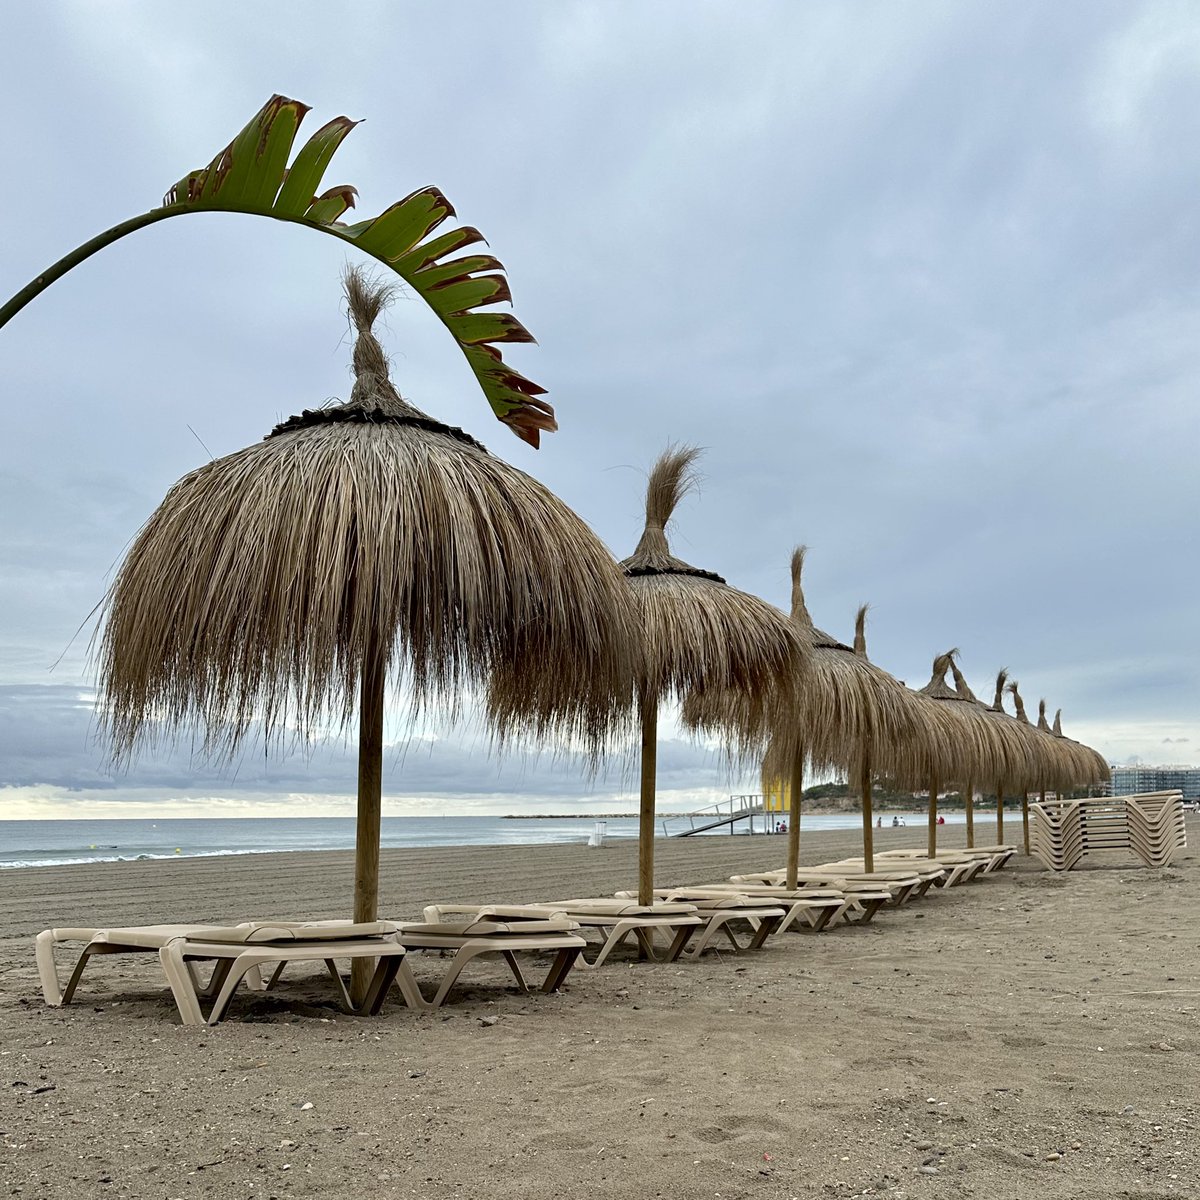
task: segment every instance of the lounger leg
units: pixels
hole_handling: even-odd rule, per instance
[[[81,976],[92,956],[100,954],[121,953],[138,953],[136,949],[124,946],[113,946],[107,943],[93,942],[85,946],[62,994],[61,1005],[70,1004]]]
[[[667,949],[664,961],[673,962],[677,961],[685,951],[690,940],[700,926],[691,924],[681,926]]]
[[[35,957],[42,991],[45,1002],[48,1006],[60,1006],[63,1002],[61,986],[58,978],[54,952],[56,939],[54,930],[46,930],[38,935],[35,944]]]
[[[225,982],[232,964],[232,960],[224,959],[217,960],[214,965],[208,983],[202,984],[197,963],[193,960],[184,959],[185,967],[189,973],[195,993],[200,999],[211,999],[219,993]]]
[[[761,948],[767,939],[777,930],[781,923],[781,918],[763,918],[760,926],[755,932],[746,949],[754,951]]]
[[[713,916],[700,929],[695,941],[688,946],[685,956],[690,960],[698,960],[707,948],[719,927],[719,917]]]
[[[779,932],[785,931],[795,925],[797,926],[796,932],[799,932],[799,921],[802,913],[807,917],[810,915],[795,905],[790,905]],[[757,930],[759,926],[759,922],[758,918],[751,918],[750,923],[752,930]]]
[[[337,986],[340,995],[341,1005],[346,1012],[355,1014],[358,1010],[354,1004],[341,974],[334,959],[324,959],[324,964],[328,973]],[[281,972],[284,962],[280,963],[273,974],[272,983]]]
[[[639,959],[652,962],[659,961],[660,957],[655,938],[655,932],[653,928],[637,927],[633,930],[639,947]]]
[[[512,951],[506,950],[501,953],[509,966],[519,988],[524,992],[528,992],[529,988],[521,970],[519,963],[515,955]]]
[[[380,956],[361,1005],[355,1005],[347,988],[345,978],[341,975],[335,959],[323,959],[328,973],[337,986],[341,1006],[345,1012],[357,1015],[377,1015],[381,1009],[388,991],[396,978],[404,959],[401,954]],[[247,980],[258,968],[252,965],[246,972]]]
[[[808,910],[812,915],[811,926],[815,932],[821,932],[844,912],[844,905],[836,907],[829,905],[815,910]]]
[[[579,948],[565,948],[557,954],[551,969],[543,983],[541,989],[543,993],[552,993],[558,990],[569,974],[580,953]]]
[[[387,995],[404,962],[404,957],[399,955],[382,956],[378,961],[376,970],[369,985],[361,1011],[370,1016],[378,1015],[382,1008]]]
[[[577,963],[581,969],[595,969],[601,966],[614,949],[624,940],[629,931],[622,922],[618,922],[614,927],[597,927],[603,940],[597,953],[591,961],[587,961],[585,953],[581,950]]]
[[[269,961],[269,958],[249,958],[244,955],[230,962],[230,969],[227,973],[220,992],[210,1010],[206,1023],[211,1026],[219,1023],[223,1017],[239,984],[246,974],[253,970],[263,961]],[[341,980],[331,960],[325,960],[340,985]]]
[[[450,965],[433,999],[430,1003],[430,1007],[439,1008],[444,1003],[457,979],[469,961],[483,951],[462,947],[455,953],[451,959]]]
[[[400,965],[396,973],[395,982],[401,993],[403,1001],[408,1007],[418,1011],[430,1010],[434,1005],[424,997],[406,955],[400,959]]]
[[[60,1004],[65,1006],[70,1004],[80,978],[90,959],[93,949],[89,946],[82,951],[74,967],[60,998]]]
[[[728,919],[720,925],[720,930],[728,940],[735,952],[739,953],[744,949],[738,941],[732,928],[732,919]],[[754,932],[753,936],[757,937],[762,928],[766,927],[766,923],[758,924],[758,918],[753,918],[750,923]],[[749,946],[753,949],[753,940]]]
[[[174,939],[159,950],[160,962],[178,1008],[182,1022],[186,1025],[202,1025],[206,1023],[201,1011],[199,999],[192,985],[191,976],[186,967],[182,953],[183,939]]]
[[[37,936],[35,943],[35,957],[44,999],[48,1005],[59,1006],[64,1002],[54,953],[56,944],[66,941],[90,943],[98,931],[95,927],[64,927],[45,930]]]

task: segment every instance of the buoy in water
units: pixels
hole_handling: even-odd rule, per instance
[[[176,855],[181,853],[181,849],[176,847],[175,851]]]

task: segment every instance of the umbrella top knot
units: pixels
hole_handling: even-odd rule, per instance
[[[966,697],[948,686],[945,680],[946,674],[951,671],[958,652],[956,648],[934,658],[930,682],[920,689],[920,693],[932,699],[954,701],[965,701]]]
[[[868,658],[865,629],[869,605],[864,603],[858,609],[856,615],[854,643],[853,650],[856,655],[864,659]]]
[[[1003,695],[1008,679],[1008,668],[1002,668],[998,673],[996,681],[993,704],[990,706],[992,711],[999,713],[1004,713]]]
[[[403,400],[390,380],[389,362],[381,344],[372,331],[374,323],[394,298],[395,290],[392,285],[368,279],[362,271],[351,268],[346,271],[343,282],[349,316],[357,332],[353,355],[355,381],[349,404],[364,409],[380,409],[406,416],[417,414],[417,410]]]
[[[407,425],[442,434],[487,453],[483,446],[460,428],[449,426],[430,418],[402,397],[391,380],[389,360],[373,331],[374,323],[395,297],[394,285],[370,279],[360,268],[352,267],[346,270],[343,283],[349,317],[357,332],[353,355],[355,380],[349,401],[316,409],[307,409],[276,426],[267,438],[319,425],[344,423]]]
[[[802,584],[802,573],[808,547],[800,545],[793,550],[791,565],[792,590],[791,595],[791,620],[807,633],[814,647],[851,652],[851,648],[829,634],[815,627],[806,605]]]
[[[959,667],[957,661],[952,657],[950,663],[950,668],[955,684],[955,692],[960,699],[975,704],[980,703],[967,682],[963,673]]]
[[[655,575],[680,575],[697,577],[724,584],[724,578],[714,573],[691,565],[671,554],[665,530],[680,500],[697,485],[694,464],[701,452],[698,448],[689,446],[670,446],[661,455],[650,472],[647,486],[645,528],[634,553],[620,563],[625,575],[633,577]]]
[[[1013,696],[1016,707],[1016,719],[1022,724],[1030,724],[1021,695],[1018,690],[1019,686],[1016,681],[1012,681],[1007,686],[1006,690]]]

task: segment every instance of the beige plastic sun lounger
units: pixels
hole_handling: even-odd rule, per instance
[[[865,924],[870,922],[881,908],[893,900],[893,893],[889,889],[879,886],[848,884],[840,888],[827,885],[803,887],[792,890],[779,886],[742,881],[698,885],[707,890],[731,891],[754,897],[778,898],[779,902],[809,900],[821,900],[826,902],[821,908],[801,913],[801,917],[812,930],[819,931],[833,927],[840,921],[853,924]],[[783,928],[800,928],[801,920],[783,924]]]
[[[927,851],[909,850],[882,851],[876,858],[877,863],[881,860],[912,866],[941,868],[947,873],[937,886],[946,887],[957,886],[968,882],[986,870],[992,860],[992,855],[978,855],[968,851],[950,850],[939,851],[933,859],[929,858]]]
[[[903,867],[883,867],[873,872],[839,867],[803,867],[798,874],[798,885],[805,887],[828,886],[846,893],[862,887],[874,890],[885,889],[891,894],[891,906],[899,907],[924,894],[933,881],[923,879],[915,872]],[[736,885],[744,883],[782,888],[786,881],[786,871],[775,871],[764,873],[732,876],[730,882]]]
[[[755,904],[773,905],[784,909],[786,915],[773,932],[777,934],[803,925],[817,932],[822,930],[833,920],[842,916],[847,906],[843,894],[833,891],[814,896],[813,890],[801,889],[791,892],[781,889],[747,889],[728,884],[695,885],[664,891],[664,897],[684,899],[694,904],[731,897],[742,897]]]
[[[425,919],[432,922],[459,919],[465,916],[476,916],[485,910],[497,916],[545,914],[565,916],[580,925],[580,934],[586,939],[586,931],[595,930],[602,940],[588,944],[596,952],[589,962],[586,951],[582,952],[576,964],[578,968],[594,969],[601,966],[615,949],[628,939],[635,939],[641,957],[654,961],[674,962],[681,956],[691,938],[706,922],[696,914],[695,905],[679,902],[660,902],[650,906],[641,906],[630,900],[611,898],[578,898],[531,906],[481,905],[431,905],[424,910]],[[660,948],[655,939],[660,932],[671,939],[665,948]]]
[[[695,906],[697,915],[705,923],[681,957],[689,959],[698,959],[719,935],[725,938],[736,952],[760,950],[768,937],[777,932],[788,915],[788,906],[767,897],[751,897],[741,893],[704,893],[702,889],[680,888],[654,889],[655,899],[670,902],[681,901]],[[751,935],[745,944],[738,941],[733,928],[744,924],[750,927]],[[619,898],[636,899],[635,894],[617,892]]]
[[[992,873],[1001,869],[1017,854],[1018,846],[1006,844],[998,844],[990,846],[979,846],[968,848],[939,849],[934,856],[938,863],[964,861],[969,859],[982,860],[984,864],[980,873]],[[928,861],[928,852],[926,848],[913,848],[878,851],[874,855],[877,862],[881,859],[902,860],[915,859]]]
[[[392,982],[398,982],[407,1001],[421,1006],[420,995],[405,968],[403,948],[388,938],[395,927],[390,923],[281,923],[247,922],[233,927],[168,925],[101,929],[63,928],[47,930],[38,936],[36,954],[45,1002],[53,1006],[69,1004],[90,958],[98,955],[156,953],[184,1024],[215,1024],[222,1018],[238,985],[249,977],[257,979],[262,968],[272,963],[281,967],[293,961],[324,962],[337,987],[342,1004],[349,1012],[377,1013]],[[362,1006],[353,1004],[335,962],[368,956],[379,960]],[[66,941],[87,941],[65,988],[60,989],[53,948]],[[202,984],[195,964],[213,963],[212,975],[207,985]],[[208,1015],[203,1014],[201,1000],[213,999]]]
[[[465,967],[482,955],[498,955],[504,959],[522,991],[530,990],[516,956],[523,953],[554,953],[555,957],[540,989],[545,993],[556,991],[564,982],[586,945],[577,922],[560,914],[547,915],[544,909],[525,917],[511,910],[522,906],[505,906],[509,914],[500,916],[486,906],[481,912],[464,916],[461,920],[398,923],[396,941],[410,951],[434,951],[452,955],[451,962],[431,998],[424,997],[426,1007],[437,1008],[443,1004]]]
[[[945,886],[945,882],[952,870],[928,859],[907,859],[902,864],[897,863],[894,869],[899,872],[917,876],[921,884],[915,892],[915,898],[923,897],[933,886]],[[867,873],[864,860],[858,857],[821,865],[833,871],[841,870],[859,873],[859,877],[869,874],[877,875],[893,869],[885,860],[883,864],[876,862],[874,872]]]

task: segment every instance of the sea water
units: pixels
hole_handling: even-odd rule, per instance
[[[353,849],[356,821],[349,817],[260,818],[0,820],[0,869],[85,863],[315,850]],[[381,818],[381,843],[383,848],[556,843],[586,844],[596,825],[596,817],[429,816]],[[858,829],[861,821],[857,813],[804,815],[803,830]],[[637,837],[637,817],[606,817],[606,839],[616,840]],[[745,821],[697,836],[745,835],[750,832]],[[924,813],[903,816],[908,830],[925,827]],[[948,824],[961,824],[965,818],[961,812],[946,815]],[[755,817],[754,834],[764,833],[762,815]],[[885,828],[891,828],[891,812],[884,817]]]

